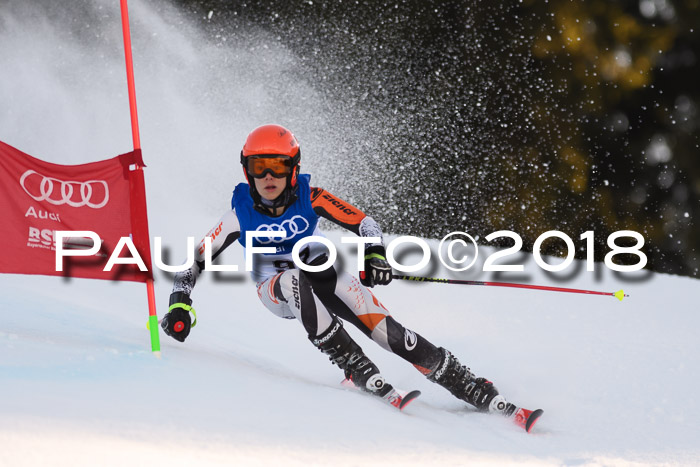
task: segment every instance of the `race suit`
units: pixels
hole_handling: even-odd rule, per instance
[[[383,243],[381,228],[374,220],[355,207],[320,188],[310,187],[310,175],[299,175],[296,185],[296,199],[280,216],[274,217],[255,208],[248,183],[236,185],[232,200],[232,209],[224,214],[216,225],[206,236],[212,238],[212,259],[237,240],[246,248],[246,231],[286,231],[284,238],[254,238],[254,246],[275,246],[275,253],[255,254],[251,275],[256,284],[258,296],[267,309],[279,317],[300,320],[310,338],[320,335],[330,327],[332,320],[331,314],[354,325],[379,345],[407,360],[424,374],[428,374],[439,364],[441,357],[439,349],[421,336],[398,323],[369,289],[362,285],[358,279],[334,265],[322,272],[309,272],[298,269],[292,259],[292,248],[301,239],[310,236],[324,236],[318,228],[319,217],[323,217],[362,237],[379,237]],[[196,250],[194,264],[187,270],[176,274],[173,292],[183,292],[190,295],[199,275],[204,268],[204,238]],[[317,242],[311,242],[302,249],[299,256],[306,264],[325,263],[326,247]]]

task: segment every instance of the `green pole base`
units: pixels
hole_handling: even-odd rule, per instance
[[[148,328],[150,332],[152,352],[156,353],[157,352],[160,356],[160,352],[159,327],[158,320],[156,315],[150,315],[148,323]]]

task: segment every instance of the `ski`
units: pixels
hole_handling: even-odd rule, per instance
[[[504,416],[518,426],[522,428],[529,434],[536,423],[544,412],[542,409],[531,410],[518,407],[499,396],[500,400],[492,406],[492,411],[488,413]],[[386,403],[400,410],[402,410],[411,402],[422,394],[419,390],[408,391],[397,389],[392,387],[391,391],[384,396],[379,398]],[[359,388],[349,379],[345,379],[341,382],[341,386],[371,395],[372,394]]]
[[[526,432],[530,433],[535,424],[543,413],[542,409],[531,410],[519,407],[509,402],[507,402],[503,396],[497,395],[491,402],[489,408],[488,413],[501,415],[507,418],[520,427],[526,430]]]
[[[386,403],[402,411],[411,402],[418,397],[421,393],[419,390],[405,391],[397,389],[392,387],[390,392],[379,398]],[[342,386],[356,390],[365,393],[372,395],[366,391],[363,391],[359,388],[349,379],[344,379],[341,383]]]
[[[526,432],[530,433],[535,424],[544,411],[541,409],[531,410],[515,406],[514,404],[507,402],[498,395],[499,401],[495,400],[491,407],[491,413],[494,413],[502,415],[510,419],[513,423],[526,430]]]
[[[522,408],[517,408],[515,412],[511,416],[512,421],[517,425],[526,430],[526,432],[530,433],[535,424],[543,413],[543,409],[530,410]]]

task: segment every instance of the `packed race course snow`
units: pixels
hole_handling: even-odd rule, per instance
[[[700,322],[694,306],[700,297],[698,280],[655,274],[637,282],[622,282],[605,269],[598,281],[583,269],[567,282],[555,282],[538,272],[530,258],[525,273],[533,283],[607,291],[622,289],[631,296],[621,302],[611,297],[486,287],[398,282],[374,289],[375,294],[401,323],[454,353],[478,375],[488,376],[508,399],[529,408],[543,408],[546,412],[530,435],[499,417],[476,413],[416,371],[410,364],[378,347],[350,326],[346,326],[391,383],[405,389],[420,389],[424,394],[402,412],[339,385],[343,374],[310,344],[300,323],[275,317],[260,304],[253,285],[244,273],[204,273],[192,296],[200,320],[184,345],[162,335],[162,359],[150,353],[144,285],[28,276],[2,276],[3,322],[0,332],[0,465],[230,465],[311,464],[356,465],[565,464],[569,465],[694,464],[700,461],[698,439],[700,414],[695,393],[700,355],[696,333]],[[157,297],[162,316],[171,284],[165,276],[157,277]],[[232,264],[242,258],[238,245],[226,250]],[[340,235],[334,232],[328,236],[339,243]]]

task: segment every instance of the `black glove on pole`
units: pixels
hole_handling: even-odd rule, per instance
[[[392,268],[386,259],[386,255],[384,247],[380,245],[375,245],[365,249],[365,271],[360,271],[360,280],[363,285],[370,288],[376,285],[386,285],[390,283],[392,279]]]
[[[161,327],[166,334],[183,343],[189,334],[191,328],[196,324],[196,315],[193,308],[191,307],[192,301],[186,293],[182,292],[173,292],[170,297],[170,304],[168,313],[166,313],[161,322]],[[190,313],[191,311],[195,316],[195,323],[192,324]]]

